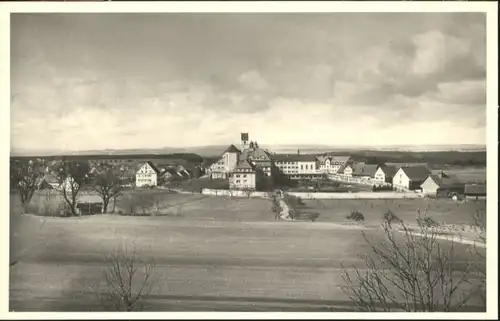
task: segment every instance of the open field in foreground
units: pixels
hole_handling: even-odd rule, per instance
[[[384,207],[380,204],[370,209],[374,217],[358,225],[344,224],[345,218],[354,201],[334,201],[330,204],[306,203],[315,210],[323,212],[317,222],[289,222],[275,221],[270,210],[270,201],[255,199],[241,199],[195,195],[169,194],[165,199],[164,212],[181,207],[180,214],[138,217],[115,215],[99,215],[74,218],[46,218],[29,215],[13,215],[11,223],[11,262],[17,262],[10,269],[10,311],[93,311],[101,309],[90,289],[99,287],[102,280],[101,257],[116,249],[131,243],[137,244],[141,259],[156,258],[161,287],[147,300],[145,309],[152,311],[345,311],[354,309],[341,289],[342,282],[340,270],[341,265],[361,264],[357,254],[365,254],[370,251],[361,234],[362,229],[376,243],[384,238],[378,226]],[[448,203],[437,203],[445,220],[467,220],[466,204],[444,211]],[[408,199],[396,213],[401,216],[414,217],[415,207],[424,205]],[[459,255],[457,268],[469,259],[464,245],[456,244],[456,251]],[[365,218],[370,214],[367,207]],[[357,201],[358,210],[361,203]]]
[[[438,222],[444,224],[473,224],[472,216],[478,211],[486,211],[486,201],[480,200],[454,201],[450,199],[438,199],[420,198],[422,199],[376,200],[357,200],[349,199],[327,200],[304,200],[305,206],[303,211],[318,213],[317,222],[347,223],[346,216],[350,214],[352,210],[357,210],[363,213],[365,217],[364,225],[380,225],[384,213],[390,210],[400,218],[407,222],[414,222],[419,209],[423,215],[425,211]],[[161,216],[176,216],[188,219],[205,220],[251,222],[274,221],[270,200],[254,198],[221,196],[213,196],[198,194],[182,194],[170,192],[166,190],[131,190],[125,192],[124,196],[117,201],[115,212],[127,213],[127,198],[132,195],[147,195],[151,196],[146,207],[146,212]],[[42,203],[50,203],[49,208],[57,208],[57,203],[62,202],[62,197],[53,191],[49,201],[45,201],[43,193],[36,193],[32,202],[37,206]],[[20,210],[17,197],[11,196],[11,211],[16,213]],[[98,196],[81,195],[84,200],[100,201]],[[109,210],[114,207],[111,203]],[[139,207],[139,213],[143,209]]]

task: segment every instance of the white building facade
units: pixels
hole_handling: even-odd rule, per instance
[[[247,161],[242,159],[234,169],[229,176],[229,183],[230,189],[235,189],[256,190],[258,185],[257,176],[257,172],[254,166]]]
[[[229,174],[235,169],[240,159],[241,152],[234,145],[230,145],[223,153],[217,162],[211,165],[209,169],[209,174],[212,179],[225,179],[229,178]]]
[[[140,168],[137,172],[136,175],[136,187],[155,186],[159,185],[158,184],[158,177],[160,173],[159,172],[156,168],[151,162],[147,161]]]

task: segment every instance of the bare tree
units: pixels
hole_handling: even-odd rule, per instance
[[[88,162],[84,161],[79,161],[63,160],[56,166],[56,172],[63,196],[70,210],[70,215],[75,216],[77,215],[76,203],[78,194],[82,187],[89,179],[90,166]]]
[[[92,188],[95,192],[99,194],[103,202],[103,212],[106,213],[107,212],[109,204],[112,198],[116,204],[117,199],[121,192],[121,189],[119,175],[116,170],[109,166],[99,166],[97,169],[97,173],[93,175]]]
[[[486,303],[486,263],[485,265],[486,259],[486,252],[475,245],[475,252],[477,260],[476,268],[478,272],[478,276],[484,288],[480,293],[481,295],[481,299],[485,305]],[[477,230],[475,231],[479,232],[478,239],[480,243],[486,244],[486,211],[476,211],[473,217],[475,226]]]
[[[104,290],[95,292],[100,303],[105,306],[111,305],[117,311],[139,311],[143,310],[144,301],[147,296],[152,293],[158,285],[159,279],[156,270],[156,265],[153,259],[146,261],[140,261],[138,254],[137,249],[135,245],[131,251],[127,249],[115,251],[103,259],[103,263],[104,269],[103,273],[104,283]]]
[[[351,272],[342,265],[342,276],[346,285],[342,288],[359,310],[368,312],[383,311],[427,312],[440,311],[456,311],[467,305],[470,300],[481,291],[480,281],[475,278],[472,261],[459,262],[456,256],[454,242],[442,244],[438,241],[439,230],[434,226],[427,226],[423,220],[417,220],[417,227],[416,231],[400,221],[399,230],[394,228],[386,221],[382,224],[385,237],[383,242],[372,243],[363,232],[366,243],[370,244],[372,255],[362,256],[365,266],[361,269],[353,266]],[[401,236],[399,242],[397,236]]]
[[[12,161],[10,169],[10,179],[11,187],[19,192],[23,207],[27,205],[31,200],[36,190],[39,186],[43,179],[45,171],[45,162],[41,159],[37,159],[33,160],[26,160]]]

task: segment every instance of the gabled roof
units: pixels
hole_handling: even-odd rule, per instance
[[[482,184],[466,184],[465,186],[464,193],[467,195],[472,195],[485,196],[486,194],[486,185]]]
[[[351,157],[349,156],[331,156],[331,161],[334,162],[342,162],[344,163],[348,161]]]
[[[342,167],[341,165],[337,171],[337,173],[342,174],[343,174],[346,168],[349,167],[353,168],[354,167],[348,164],[343,164]]]
[[[393,178],[396,173],[398,169],[394,166],[380,165],[379,168],[383,171],[386,176],[386,177]]]
[[[276,155],[272,155],[273,160],[276,161],[301,162],[314,162],[318,160],[318,159],[315,155],[307,154],[274,154]]]
[[[464,183],[459,180],[456,176],[448,175],[444,175],[432,174],[428,176],[440,187],[438,188],[444,188],[461,187],[465,185]]]
[[[246,160],[242,160],[240,161],[239,161],[234,170],[234,171],[249,170],[255,170],[255,168],[251,163]]]
[[[146,165],[147,163],[156,173],[157,174],[161,173],[160,172],[160,170],[150,161],[146,161]]]
[[[248,148],[242,151],[242,159],[246,159],[250,158],[254,160],[271,160],[271,156],[270,153],[265,150],[261,148],[249,149]]]
[[[399,169],[404,171],[404,172],[410,180],[415,181],[422,181],[426,179],[430,174],[431,173],[429,169],[425,166],[411,166],[409,167],[402,167]]]
[[[355,176],[366,176],[373,177],[378,168],[378,165],[374,164],[356,164],[353,171],[352,175]]]
[[[324,163],[324,162],[331,157],[328,156],[317,156],[317,158],[320,163]]]
[[[177,172],[177,170],[176,169],[172,167],[168,167],[167,169],[166,167],[162,173],[163,174],[170,173],[168,174],[174,175],[178,175]]]
[[[232,144],[221,154],[230,153],[241,153],[241,151]]]

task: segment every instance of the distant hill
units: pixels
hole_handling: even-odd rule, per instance
[[[309,145],[263,145],[262,143],[261,147],[275,153],[297,153],[297,150],[304,154],[320,154],[330,152],[338,153],[345,152],[364,152],[368,151],[387,152],[447,152],[451,151],[464,152],[475,152],[486,151],[486,146],[482,145],[440,145],[418,146],[410,146],[400,145],[376,147],[377,146],[347,146]],[[212,157],[220,155],[230,144],[225,145],[217,145],[184,147],[164,147],[153,149],[116,149],[96,150],[74,151],[48,150],[34,150],[12,149],[11,156],[46,156],[69,155],[135,155],[156,154],[161,155],[179,153],[190,153],[197,154],[204,157]],[[234,145],[239,148],[239,143]]]

